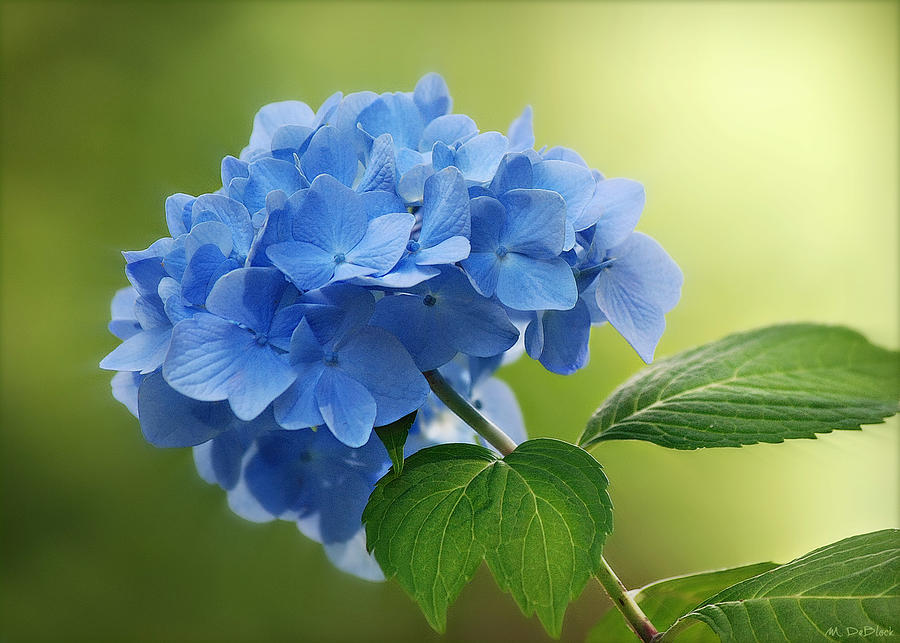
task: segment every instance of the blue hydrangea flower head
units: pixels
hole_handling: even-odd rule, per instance
[[[553,373],[569,374],[587,365],[590,327],[608,323],[649,362],[681,290],[682,272],[656,241],[635,230],[645,204],[644,189],[636,180],[605,177],[575,151],[564,147],[535,148],[532,107],[526,107],[505,132],[481,131],[471,117],[456,112],[445,80],[427,73],[411,91],[334,93],[316,109],[294,99],[264,105],[253,119],[247,146],[223,158],[218,170],[222,186],[208,195],[173,194],[164,203],[168,234],[143,250],[123,252],[127,285],[113,295],[109,331],[121,342],[99,364],[113,372],[112,393],[139,421],[145,439],[158,447],[193,447],[200,476],[226,490],[230,507],[249,520],[294,520],[304,534],[320,542],[337,566],[369,579],[381,579],[380,569],[365,550],[358,517],[376,480],[387,471],[390,459],[372,430],[416,412],[406,452],[445,441],[475,442],[478,438],[431,394],[424,373],[438,369],[452,386],[518,440],[524,438],[524,424],[511,390],[491,374],[525,352]]]

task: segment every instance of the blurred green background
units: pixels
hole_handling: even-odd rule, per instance
[[[320,549],[286,523],[255,526],[229,513],[222,492],[196,478],[189,450],[158,451],[143,442],[136,421],[113,400],[97,361],[117,343],[105,330],[110,295],[125,283],[119,250],[141,248],[165,233],[163,200],[171,192],[201,193],[217,187],[219,159],[245,145],[254,111],[265,102],[295,97],[316,105],[333,91],[411,89],[420,74],[434,69],[447,77],[457,110],[472,115],[483,129],[505,129],[526,103],[534,106],[538,144],[568,144],[608,175],[643,180],[649,197],[640,229],[658,238],[685,270],[685,289],[657,354],[664,355],[740,330],[788,319],[850,324],[885,346],[898,345],[898,3],[422,3],[416,4],[2,3],[2,377],[0,641],[437,641],[412,602],[393,584],[369,584],[333,570]],[[662,576],[763,560],[784,561],[841,537],[898,524],[898,422],[790,444],[676,453],[642,443],[605,444],[593,451],[611,477],[617,524],[606,555],[632,588]],[[554,376],[526,358],[501,373],[519,394],[531,435],[575,439],[595,405],[642,364],[609,327],[594,330],[591,366],[573,377]],[[483,569],[451,610],[446,641],[546,641],[535,619],[525,620]],[[609,604],[593,583],[570,609],[563,639],[580,640]]]

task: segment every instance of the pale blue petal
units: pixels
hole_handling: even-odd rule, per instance
[[[634,289],[626,275],[609,270],[602,272],[598,280],[596,293],[598,306],[613,326],[635,350],[644,362],[648,363],[652,362],[655,349],[665,329],[664,313],[656,303],[652,301],[642,289]]]
[[[378,276],[365,276],[358,279],[354,282],[366,286],[389,288],[408,288],[421,283],[439,274],[439,268],[423,265],[416,265],[415,255],[407,254],[386,274]],[[448,240],[448,244],[454,240]]]
[[[436,142],[432,149],[432,164],[434,171],[439,171],[445,168],[456,164],[456,154],[452,149],[442,142]]]
[[[438,117],[426,126],[419,144],[418,149],[422,151],[431,151],[437,141],[448,145],[467,140],[478,133],[477,124],[469,117],[462,114],[449,114]]]
[[[546,311],[539,319],[532,322],[541,326],[543,330],[543,349],[536,357],[530,350],[529,355],[539,360],[541,364],[551,372],[565,375],[573,373],[587,365],[589,354],[590,314],[586,305],[580,300],[572,310],[558,311]]]
[[[116,291],[112,300],[110,308],[111,312],[111,319],[115,319],[134,320],[134,307],[138,295],[133,287],[125,287]]]
[[[309,290],[318,288],[328,283],[334,275],[335,269],[334,255],[310,243],[290,241],[272,245],[266,250],[266,254],[272,263],[288,277],[292,283],[302,290]]]
[[[361,329],[338,348],[338,369],[346,371],[351,377],[365,387],[377,403],[377,414],[374,422],[380,426],[392,422],[417,409],[424,403],[430,389],[408,352],[395,337],[383,329],[370,326]]]
[[[471,219],[471,249],[473,253],[492,253],[497,250],[501,232],[507,217],[506,212],[502,204],[492,197],[483,196],[472,199],[470,203]]]
[[[432,72],[423,76],[416,85],[413,95],[413,99],[426,123],[427,122],[449,113],[452,107],[452,102],[446,82],[439,74]]]
[[[368,220],[364,208],[365,202],[362,197],[329,175],[321,175],[314,180],[294,215],[293,228],[294,240],[314,244],[333,254],[348,252],[360,241],[365,233]]]
[[[501,161],[490,187],[491,191],[499,195],[517,188],[532,188],[534,181],[533,163],[526,155],[518,153],[511,153],[505,155]]]
[[[543,152],[540,156],[545,160],[559,160],[577,164],[588,169],[589,166],[579,154],[573,150],[560,146],[555,146]]]
[[[189,231],[192,204],[195,197],[187,194],[177,193],[168,197],[165,203],[166,219],[168,228],[171,236],[174,238]]]
[[[610,251],[610,256],[617,257],[610,269],[617,272],[624,272],[632,286],[646,292],[648,297],[666,313],[679,302],[683,279],[683,275],[679,267],[657,241],[642,233],[634,232],[626,242]]]
[[[338,368],[329,367],[324,369],[316,386],[316,396],[319,410],[329,429],[336,438],[348,446],[359,447],[365,444],[368,440],[375,422],[377,410],[375,401],[364,386]]]
[[[612,248],[624,242],[637,224],[645,203],[645,193],[642,183],[624,178],[613,178],[600,181],[596,184],[595,193],[589,209],[596,211],[597,220],[593,243],[597,248],[604,249]]]
[[[330,118],[332,118],[343,99],[343,94],[341,91],[337,91],[328,97],[320,106],[316,113],[315,119],[313,123],[313,127],[328,123]]]
[[[515,253],[509,253],[501,262],[496,289],[497,297],[504,305],[517,310],[567,310],[574,306],[579,295],[571,269],[562,258],[536,259]]]
[[[376,582],[384,581],[385,577],[373,555],[366,550],[366,543],[365,530],[361,529],[348,541],[325,544],[324,548],[327,556],[334,566],[343,571],[365,580]]]
[[[397,146],[416,149],[423,130],[423,122],[418,108],[412,98],[402,92],[383,95],[366,107],[359,115],[358,121],[363,130],[374,139],[383,134],[387,133],[391,135]]]
[[[479,407],[482,413],[496,424],[517,444],[523,442],[528,439],[523,416],[512,389],[504,382],[496,378],[490,378],[475,386],[471,396],[472,403]]]
[[[461,264],[474,287],[483,295],[487,297],[493,296],[497,288],[501,265],[500,258],[493,252],[472,252]]]
[[[154,328],[140,332],[127,339],[103,359],[100,363],[100,367],[106,370],[125,371],[132,371],[145,373],[152,372],[162,364],[168,349],[172,327],[168,326]]]
[[[279,271],[272,268],[261,268],[251,267],[233,271],[221,277],[215,284],[207,299],[206,306],[208,311],[221,317],[244,325],[260,333],[267,333],[276,307],[287,286],[286,282]]]
[[[269,104],[261,108],[254,117],[253,128],[249,142],[246,150],[269,149],[272,137],[276,130],[285,125],[296,125],[311,126],[314,120],[315,115],[310,107],[301,101],[283,101]],[[244,152],[240,157],[244,158]]]
[[[244,186],[241,200],[250,212],[256,212],[265,208],[266,198],[269,192],[280,190],[289,195],[309,186],[293,163],[272,158],[265,158],[249,164],[249,178]]]
[[[297,369],[297,379],[282,395],[275,400],[274,406],[275,418],[279,425],[285,429],[294,430],[323,425],[325,421],[318,408],[316,391],[318,382],[325,367],[320,357],[318,361],[306,364]]]
[[[431,247],[421,249],[413,255],[415,262],[420,265],[452,264],[462,260],[468,257],[470,253],[470,242],[466,237],[460,236],[455,236],[447,239]]]
[[[352,145],[352,141],[333,126],[322,126],[313,136],[306,151],[301,158],[300,167],[306,178],[311,182],[318,176],[322,174],[329,174],[348,187],[352,185],[356,177],[358,168],[358,159]]]
[[[220,171],[222,184],[226,189],[234,178],[249,178],[248,163],[229,155],[223,158]]]
[[[315,130],[311,127],[296,125],[287,125],[278,129],[272,137],[271,146],[272,156],[280,160],[293,163],[295,155],[299,155],[305,148],[309,142],[311,136]]]
[[[359,195],[362,205],[368,219],[371,220],[386,214],[407,212],[404,202],[395,195],[392,191],[378,190],[365,191]]]
[[[219,221],[208,220],[196,224],[188,235],[184,237],[185,259],[189,263],[197,249],[206,244],[213,244],[217,247],[224,258],[229,256],[233,248],[232,232],[226,224]]]
[[[555,258],[562,252],[566,234],[566,204],[558,193],[546,190],[530,189],[514,189],[499,197],[505,207],[507,215],[507,221],[500,235],[500,243],[510,251],[521,253],[535,258],[548,259]]]
[[[136,372],[118,372],[111,378],[111,387],[113,397],[127,408],[132,415],[138,418],[138,390],[143,376]]]
[[[423,247],[431,247],[454,236],[469,237],[471,230],[471,218],[468,194],[463,177],[457,168],[448,167],[427,179],[424,186],[424,203],[422,211],[422,227],[418,240]]]
[[[396,183],[396,167],[393,140],[389,134],[384,134],[375,139],[370,151],[365,171],[356,188],[356,192],[366,192],[374,190],[385,191],[393,191]]]
[[[401,177],[397,187],[398,194],[403,198],[406,203],[414,204],[421,203],[424,197],[424,186],[425,182],[434,172],[435,168],[430,164],[422,164],[412,168]]]
[[[510,151],[521,151],[526,149],[533,148],[535,141],[533,130],[533,112],[532,107],[528,104],[524,109],[521,115],[510,124],[508,132]]]
[[[456,152],[456,159],[455,164],[462,172],[466,179],[480,183],[485,183],[491,181],[503,156],[508,150],[508,142],[505,136],[497,132],[487,132],[474,137],[462,145]]]
[[[593,198],[595,189],[595,182],[590,170],[582,166],[565,161],[557,160],[546,160],[533,166],[534,183],[532,187],[550,190],[557,192],[564,198],[566,206],[566,221],[577,230],[583,229],[593,225],[594,221],[585,222],[584,211]]]
[[[364,237],[346,256],[347,263],[372,269],[372,273],[378,274],[387,272],[398,262],[406,247],[415,219],[410,213],[397,213],[384,215],[370,221]]]
[[[204,402],[195,400],[176,391],[166,382],[159,372],[146,376],[141,383],[138,398],[138,407],[141,429],[148,442],[158,447],[185,447],[201,444],[232,428],[235,417],[225,402]]]

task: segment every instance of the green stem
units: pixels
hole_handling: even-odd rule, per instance
[[[623,616],[630,627],[643,642],[648,643],[660,634],[627,591],[624,585],[609,565],[605,558],[601,558],[602,568],[595,574],[598,580]]]
[[[456,391],[452,387],[436,369],[423,373],[435,395],[453,412],[505,456],[513,452],[517,446],[515,442],[495,424],[483,415],[466,399]],[[604,558],[601,558],[602,567],[596,574],[599,581],[633,630],[641,640],[648,643],[659,633],[629,594],[624,586]]]
[[[505,456],[513,452],[517,446],[515,442],[495,424],[480,413],[472,404],[456,391],[452,387],[436,369],[423,373],[435,395],[453,412]]]

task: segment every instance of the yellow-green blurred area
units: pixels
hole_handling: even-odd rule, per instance
[[[335,90],[411,90],[419,76],[432,69],[446,76],[458,111],[471,115],[483,130],[504,129],[526,104],[533,104],[538,145],[569,145],[607,175],[642,180],[649,199],[639,229],[656,237],[682,266],[686,284],[657,354],[666,355],[741,330],[791,319],[847,324],[892,349],[898,345],[898,3],[482,3],[6,3],[2,5],[2,376],[0,641],[414,641],[439,640],[396,584],[371,584],[340,573],[289,523],[254,525],[229,513],[222,492],[196,477],[189,450],[158,450],[143,442],[136,420],[110,396],[109,377],[96,364],[117,342],[106,330],[109,298],[125,281],[120,249],[141,249],[165,233],[163,199],[172,192],[199,193],[217,188],[220,159],[245,145],[255,109],[267,102],[295,97],[316,106]],[[898,422],[778,445],[682,453],[638,442],[606,443],[592,451],[608,472],[617,517],[606,556],[631,588],[664,576],[765,560],[784,561],[845,536],[898,525]],[[575,439],[595,406],[642,363],[610,327],[594,329],[590,366],[572,377],[555,376],[526,358],[500,372],[519,395],[531,435]],[[450,611],[446,641],[546,641],[536,619],[526,619],[483,569]],[[570,609],[562,639],[579,641],[609,605],[594,582]]]

